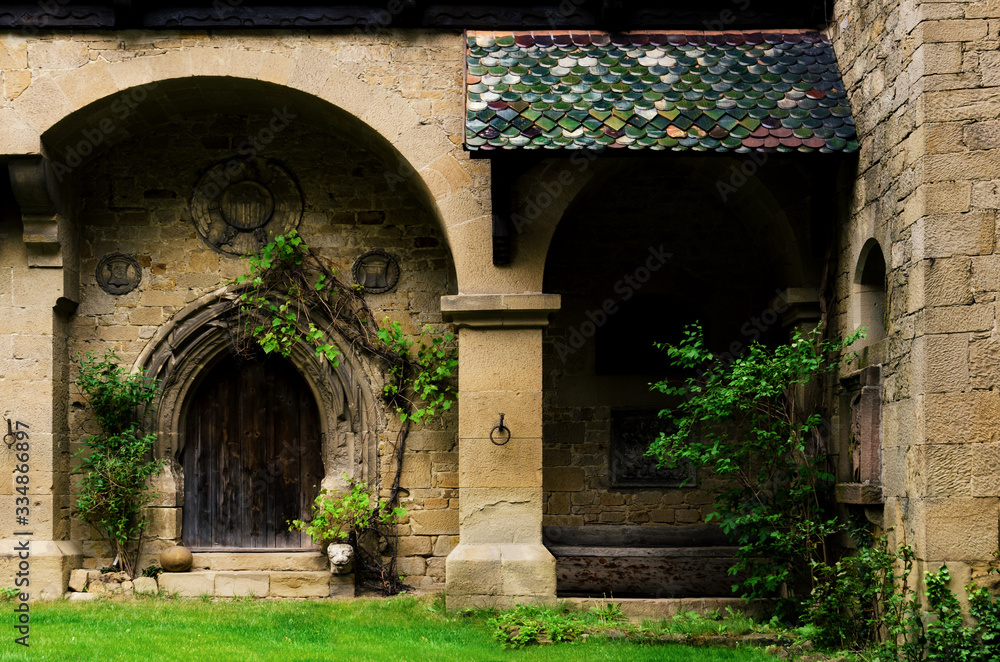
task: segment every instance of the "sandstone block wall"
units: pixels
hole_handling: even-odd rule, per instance
[[[78,309],[64,322],[53,319],[52,307],[63,289],[44,297],[47,281],[62,279],[61,270],[28,269],[22,255],[5,258],[4,318],[25,323],[5,337],[10,349],[0,388],[17,412],[39,405],[39,449],[51,447],[33,466],[33,484],[38,492],[36,538],[81,540],[93,566],[100,554],[85,524],[69,518],[71,454],[92,425],[71,382],[77,353],[112,348],[129,363],[176,311],[243,272],[242,262],[209,249],[194,232],[188,202],[197,177],[212,163],[231,158],[246,139],[260,136],[272,117],[241,112],[240,89],[233,88],[229,102],[201,102],[196,86],[164,94],[166,79],[217,75],[216,92],[230,80],[260,81],[294,88],[321,97],[344,97],[343,105],[374,129],[346,133],[338,122],[317,122],[316,105],[295,113],[302,96],[248,100],[255,113],[271,102],[291,101],[288,110],[299,119],[261,144],[259,156],[281,160],[298,180],[305,196],[305,211],[299,231],[349,281],[353,260],[365,250],[380,248],[398,256],[403,277],[396,291],[371,298],[375,315],[399,321],[412,337],[425,322],[442,328],[439,296],[457,291],[456,273],[440,218],[468,221],[482,215],[473,191],[482,191],[488,166],[472,163],[461,152],[463,108],[461,39],[457,33],[391,32],[163,32],[0,34],[0,154],[46,152],[73,204],[82,275]],[[439,425],[412,431],[403,465],[403,497],[411,515],[400,527],[401,570],[415,586],[443,585],[444,559],[457,542],[458,474],[454,414]],[[134,253],[144,270],[138,290],[117,298],[100,290],[93,275],[97,261],[108,252]],[[153,508],[153,536],[163,541],[177,537],[178,519],[170,508]],[[378,444],[386,473],[396,434],[391,424]],[[15,209],[4,201],[8,237],[15,241],[21,233]],[[83,111],[49,133],[43,147],[37,135],[83,107]],[[5,242],[6,250],[23,252],[17,241]],[[30,315],[36,305],[44,314],[36,321]],[[23,397],[37,387],[40,397]]]
[[[895,542],[911,544],[930,570],[944,562],[986,562],[997,549],[997,523],[1000,510],[992,452],[997,440],[997,406],[993,384],[999,369],[995,301],[999,283],[991,276],[996,259],[997,162],[990,150],[996,146],[997,49],[1000,44],[1000,6],[992,2],[867,2],[854,0],[836,3],[831,31],[862,141],[857,171],[849,174],[850,201],[841,224],[835,328],[846,334],[856,326],[851,299],[860,252],[866,241],[874,237],[883,250],[887,272],[886,339],[865,348],[863,362],[883,365],[882,475],[886,526],[895,526]]]

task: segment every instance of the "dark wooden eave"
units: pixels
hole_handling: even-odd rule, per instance
[[[131,0],[72,0],[56,2],[0,6],[0,27],[42,29],[91,28],[207,29],[228,28],[348,28],[372,31],[388,28],[524,29],[600,29],[604,30],[669,29],[731,30],[759,28],[776,25],[816,29],[828,23],[826,3],[816,0],[774,0],[764,3],[735,0],[702,0],[698,3],[666,3],[661,0],[549,0],[545,2],[444,2],[432,0],[358,0],[343,2],[314,2],[290,6],[270,0],[213,0],[209,1]]]

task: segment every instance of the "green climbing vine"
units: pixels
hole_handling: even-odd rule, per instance
[[[380,365],[386,380],[381,392],[386,406],[398,415],[401,425],[396,442],[396,467],[389,497],[384,501],[373,500],[363,525],[355,525],[355,540],[370,539],[386,526],[385,514],[397,506],[405,441],[411,425],[428,422],[452,407],[456,397],[454,378],[458,363],[454,335],[425,325],[415,339],[406,335],[400,323],[386,318],[379,324],[363,296],[363,288],[342,282],[332,268],[294,231],[275,237],[258,252],[246,257],[248,273],[232,281],[240,295],[234,300],[239,321],[230,329],[236,354],[246,359],[260,353],[289,356],[294,347],[305,344],[319,357],[336,367],[346,352],[370,358]],[[401,589],[392,553],[389,567],[372,567],[366,572],[376,587],[390,594]],[[358,554],[358,558],[379,559],[379,554]]]
[[[456,396],[453,377],[457,368],[457,351],[452,333],[439,334],[432,326],[424,325],[417,340],[406,337],[399,322],[384,318],[380,326],[375,320],[357,285],[348,286],[337,279],[335,270],[325,265],[294,230],[285,235],[277,236],[257,253],[246,257],[250,273],[237,278],[235,283],[248,286],[239,296],[239,308],[244,321],[236,342],[239,353],[252,354],[259,349],[266,353],[277,353],[287,357],[297,343],[305,343],[312,347],[316,355],[337,366],[342,352],[333,336],[335,332],[355,349],[381,360],[389,377],[382,393],[404,422],[421,422],[435,417],[452,406]]]

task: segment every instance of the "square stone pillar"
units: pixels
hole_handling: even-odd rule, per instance
[[[19,587],[32,598],[60,598],[65,592],[70,571],[82,562],[80,550],[69,538],[70,498],[70,461],[67,424],[69,393],[69,370],[65,320],[76,304],[78,279],[72,229],[67,217],[59,213],[46,163],[39,157],[11,157],[8,168],[21,219],[21,229],[9,215],[0,247],[0,409],[0,435],[7,434],[8,425],[23,432],[27,450],[0,444],[0,471],[8,477],[0,493],[0,585]]]
[[[447,603],[450,609],[487,606],[507,607],[518,603],[554,601],[556,588],[555,559],[542,544],[541,527],[543,504],[542,477],[542,331],[551,312],[559,308],[559,295],[526,294],[518,295],[463,295],[442,297],[442,312],[459,328],[459,456],[460,540],[446,560]],[[505,430],[496,430],[503,413]]]

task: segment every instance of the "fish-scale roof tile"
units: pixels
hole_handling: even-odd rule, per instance
[[[857,137],[842,78],[829,39],[819,31],[792,31],[704,32],[641,32],[621,33],[553,31],[467,31],[465,147],[470,150],[525,149],[598,149],[611,148],[737,152],[761,151],[852,152],[858,149]]]

